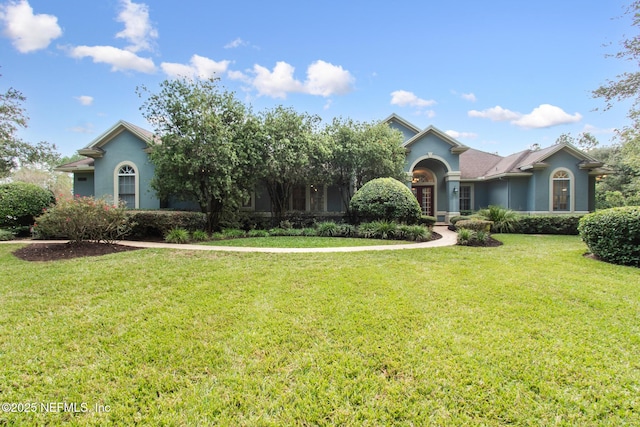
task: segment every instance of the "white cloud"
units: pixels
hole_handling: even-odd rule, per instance
[[[89,106],[93,104],[94,99],[92,96],[82,95],[74,98],[79,101],[80,104],[84,106]]]
[[[498,106],[490,108],[480,111],[476,110],[472,110],[468,112],[468,117],[487,118],[493,121],[511,121],[519,119],[522,115],[519,113],[508,110]]]
[[[578,113],[571,115],[565,112],[559,107],[548,104],[542,104],[534,109],[528,114],[523,114],[505,109],[499,106],[494,107],[480,111],[476,110],[472,110],[468,112],[468,117],[487,118],[493,121],[507,121],[516,126],[528,129],[553,127],[559,125],[578,122],[582,119],[582,115]]]
[[[62,35],[62,30],[58,24],[56,16],[45,14],[38,14],[34,15],[33,10],[27,0],[23,0],[19,2],[11,2],[4,6],[0,6],[0,20],[4,21],[5,27],[3,33],[8,37],[12,39],[12,43],[16,49],[22,53],[26,53],[47,48],[52,41]]]
[[[149,9],[147,5],[143,3],[134,3],[130,0],[121,0],[121,4],[123,8],[118,15],[117,21],[124,23],[125,29],[115,35],[118,38],[123,38],[127,40],[132,44],[126,47],[126,50],[133,52],[138,52],[142,50],[152,50],[152,41],[158,37],[158,31],[152,25],[149,19]]]
[[[348,71],[339,66],[320,60],[318,60],[310,65],[307,70],[307,79],[305,83],[305,92],[314,95],[319,95],[326,97],[333,95],[343,95],[352,91],[352,87],[355,79]]]
[[[278,61],[272,72],[260,65],[254,65],[253,71],[256,75],[253,81],[253,85],[258,92],[258,95],[263,95],[270,96],[274,98],[286,98],[287,93],[303,92],[304,87],[302,83],[294,78],[293,75],[295,68],[286,62]]]
[[[227,74],[230,79],[233,80],[241,81],[247,83],[251,83],[252,80],[251,77],[240,71],[233,70],[229,70]]]
[[[170,63],[166,62],[162,63],[161,67],[164,72],[171,77],[175,78],[179,77],[207,79],[212,77],[219,76],[227,71],[230,61],[226,60],[220,61],[215,61],[205,57],[197,55],[193,55],[190,60],[189,64]]]
[[[460,95],[462,98],[471,102],[476,102],[477,100],[476,96],[472,93],[464,93]]]
[[[155,66],[152,60],[148,58],[141,58],[132,52],[110,46],[78,46],[70,49],[70,56],[77,58],[91,57],[94,63],[105,63],[112,66],[111,71],[121,71],[132,70],[147,73],[153,73],[155,70]]]
[[[471,132],[460,132],[453,130],[448,130],[444,132],[451,137],[456,139],[461,138],[476,138],[478,134]]]
[[[71,132],[85,134],[92,134],[95,132],[93,123],[86,123],[73,127],[69,129]]]
[[[582,133],[601,134],[613,134],[617,131],[616,130],[615,128],[599,128],[595,126],[589,124],[585,124],[583,128]]]
[[[436,101],[432,100],[428,100],[422,99],[418,97],[413,93],[408,91],[402,90],[398,90],[391,93],[391,105],[397,105],[401,107],[408,106],[416,107],[421,108],[431,106],[436,104]]]
[[[571,115],[567,113],[560,108],[549,104],[543,104],[534,109],[531,113],[527,114],[516,120],[511,122],[515,125],[524,128],[545,128],[565,124],[578,122],[582,119],[582,115],[578,113]]]
[[[250,44],[246,41],[245,41],[238,37],[224,46],[225,49],[237,48],[240,47],[249,45]]]

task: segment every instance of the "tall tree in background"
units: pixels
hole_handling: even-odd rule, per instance
[[[401,145],[403,138],[401,133],[390,128],[386,123],[362,123],[347,119],[337,118],[324,129],[329,144],[328,157],[325,164],[329,181],[340,188],[344,208],[349,214],[349,203],[355,191],[367,182],[375,178],[384,177],[392,177],[403,181],[403,168],[405,161],[405,152]]]
[[[255,139],[250,134],[256,130],[255,121],[243,103],[236,99],[233,93],[219,89],[215,80],[197,81],[186,79],[162,81],[159,93],[151,93],[144,87],[137,89],[140,96],[148,95],[141,108],[144,117],[153,125],[157,139],[149,158],[156,167],[152,185],[162,200],[171,197],[196,201],[207,216],[207,227],[209,232],[217,228],[224,210],[228,208],[237,208],[248,195],[254,184],[256,157]]]
[[[599,141],[590,132],[579,133],[578,138],[574,138],[570,133],[565,133],[560,135],[556,140],[556,144],[561,143],[568,143],[575,146],[580,149],[587,152],[591,151],[599,145]]]
[[[317,116],[299,113],[292,109],[279,106],[261,113],[261,123],[259,135],[259,142],[262,152],[261,174],[270,198],[272,214],[276,221],[282,220],[287,209],[294,185],[308,184],[314,181],[320,180],[320,166],[325,150],[324,146],[325,141],[316,129],[321,119]]]
[[[624,204],[635,204],[640,203],[640,35],[636,32],[640,26],[640,1],[636,0],[626,9],[626,15],[632,16],[632,25],[636,34],[621,42],[622,50],[613,56],[632,63],[634,69],[616,76],[616,80],[610,80],[592,92],[594,97],[603,98],[606,103],[605,110],[611,108],[616,101],[631,100],[632,104],[628,114],[631,124],[617,131],[617,138],[619,142],[618,153],[608,158],[608,165],[614,169],[617,174],[625,174],[626,178],[618,181],[625,183],[619,188],[613,188],[606,191],[620,191]],[[609,176],[605,181],[610,181]],[[616,161],[612,165],[611,160]]]
[[[27,127],[28,119],[23,104],[27,98],[21,92],[13,88],[8,88],[5,93],[0,93],[0,178],[5,178],[11,173],[12,169],[16,168],[21,165],[32,164],[48,164],[52,165],[59,159],[59,155],[56,151],[56,147],[46,142],[41,142],[35,145],[22,141],[17,135],[18,129]]]

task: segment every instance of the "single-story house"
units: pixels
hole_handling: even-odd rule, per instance
[[[437,217],[439,221],[445,221],[461,212],[475,210],[492,205],[498,205],[523,213],[535,214],[566,213],[586,213],[595,209],[595,187],[596,177],[603,174],[603,164],[570,144],[557,144],[538,150],[525,150],[505,157],[471,148],[432,126],[421,129],[393,113],[384,121],[391,127],[400,131],[404,136],[406,182],[418,200],[424,214]],[[82,196],[108,197],[116,201],[124,201],[129,206],[136,209],[183,208],[190,204],[177,201],[160,201],[149,185],[154,173],[154,167],[148,156],[153,133],[124,121],[119,122],[77,152],[87,158],[60,166],[56,170],[73,173],[74,194]],[[324,213],[338,213],[344,210],[338,186],[309,184],[295,188],[290,201],[290,210]],[[270,213],[270,202],[265,189],[257,188],[243,209],[258,212]]]

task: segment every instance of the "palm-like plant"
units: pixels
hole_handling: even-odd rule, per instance
[[[519,219],[518,215],[514,210],[502,208],[501,206],[492,205],[487,208],[479,210],[476,214],[493,223],[491,230],[500,233],[509,232],[513,232],[515,226]]]

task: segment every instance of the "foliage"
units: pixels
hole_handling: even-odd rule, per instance
[[[257,229],[253,229],[248,231],[247,235],[249,238],[262,237],[269,237],[269,232],[266,230]]]
[[[222,230],[222,234],[224,238],[230,239],[237,238],[242,238],[246,236],[246,235],[245,231],[238,229],[228,228],[230,229],[226,229]]]
[[[358,230],[357,226],[350,224],[339,224],[338,229],[338,235],[342,237],[345,237],[350,238],[358,236]]]
[[[351,209],[359,220],[371,221],[378,220],[396,221],[411,224],[417,223],[422,214],[420,207],[415,197],[406,185],[395,179],[391,178],[378,178],[368,182],[361,188],[357,191],[351,200]]]
[[[14,227],[19,226],[32,225],[36,216],[42,214],[43,210],[55,203],[55,197],[51,192],[36,185],[20,182],[12,182],[14,183],[0,184],[0,226],[5,227]]]
[[[599,141],[589,132],[579,133],[578,138],[574,138],[570,133],[564,133],[559,136],[556,140],[555,144],[569,144],[575,146],[580,149],[584,151],[591,151],[599,145]]]
[[[640,205],[640,162],[634,161],[633,150],[633,141],[628,141],[627,145],[619,143],[611,146],[603,147],[594,150],[589,154],[603,162],[611,172],[599,178],[596,183],[596,209],[605,209],[613,207],[625,206]]]
[[[457,232],[457,243],[460,245],[465,246],[470,244],[474,236],[474,232],[472,229],[466,228],[460,228]]]
[[[127,210],[127,215],[132,223],[131,238],[138,239],[142,239],[150,237],[162,237],[173,228],[183,228],[189,231],[203,230],[206,226],[206,215],[200,212],[155,210],[147,211],[142,210],[138,211],[132,210]]]
[[[458,216],[454,216],[449,219],[449,222],[453,225],[455,226],[459,220],[468,220],[472,219],[472,215],[460,215]]]
[[[402,179],[405,159],[405,152],[401,145],[404,139],[400,132],[391,128],[385,123],[363,123],[354,121],[350,119],[335,118],[331,124],[325,127],[324,132],[330,145],[327,157],[323,163],[327,172],[326,176],[329,182],[339,187],[345,209],[349,212],[350,206],[349,202],[354,194],[354,189],[359,189],[367,182],[373,179],[383,177],[393,177],[397,179]]]
[[[468,229],[474,231],[482,231],[489,232],[493,224],[491,221],[484,220],[478,219],[471,219],[467,220],[458,220],[455,225],[457,229]]]
[[[203,230],[196,230],[191,233],[191,239],[196,242],[205,241],[209,239],[209,236],[207,232]]]
[[[320,235],[319,234],[317,229],[312,227],[306,227],[302,229],[301,236],[311,237]]]
[[[261,161],[258,167],[259,174],[266,186],[271,202],[271,210],[276,223],[284,218],[284,213],[289,209],[289,202],[295,185],[304,185],[314,181],[319,181],[322,174],[320,170],[320,164],[326,150],[326,140],[317,133],[316,128],[320,120],[318,116],[298,113],[292,109],[279,106],[261,113],[259,130],[256,134],[256,141],[261,149]]]
[[[492,223],[491,230],[499,233],[512,232],[519,219],[518,213],[510,209],[506,209],[500,206],[492,205],[488,207],[489,208],[478,210],[477,215]]]
[[[15,236],[11,231],[3,229],[0,229],[0,241],[9,241],[14,239],[16,237]]]
[[[457,244],[463,246],[486,246],[490,238],[490,234],[488,230],[484,229],[477,229],[477,230],[470,228],[458,228]]]
[[[578,229],[581,237],[594,255],[603,260],[610,263],[640,267],[640,206],[614,208],[598,211],[584,216],[580,221]]]
[[[78,243],[82,241],[91,241],[112,243],[127,236],[131,230],[131,224],[124,205],[115,206],[102,199],[96,199],[89,197],[70,198],[64,197],[57,199],[56,205],[46,210],[43,214],[36,218],[36,223],[34,227],[38,237],[45,238],[65,238]]]
[[[519,217],[519,219],[512,232],[524,234],[545,234],[568,235],[578,235],[578,225],[580,218],[584,215],[524,215]]]
[[[339,227],[336,223],[332,221],[322,222],[317,225],[317,235],[324,237],[333,237],[339,235],[339,231],[340,231]]]
[[[398,238],[406,240],[419,242],[431,240],[432,234],[429,228],[421,225],[405,225],[403,224],[398,226],[397,234]]]
[[[166,242],[170,243],[185,244],[189,242],[190,238],[189,231],[185,229],[181,228],[173,228],[167,232],[164,238]]]
[[[27,127],[28,118],[25,110],[22,104],[27,100],[20,91],[10,87],[6,92],[0,94],[0,178],[4,178],[10,174],[11,170],[21,165],[29,164],[44,163],[52,164],[56,162],[59,156],[54,145],[43,142],[34,145],[21,140],[17,135],[19,129]]]
[[[423,215],[422,214],[418,222],[419,224],[429,228],[431,228],[436,224],[437,220],[437,218],[433,216]]]
[[[150,158],[156,169],[152,183],[160,198],[178,195],[183,198],[194,200],[199,204],[201,211],[207,215],[207,231],[211,233],[217,226],[226,207],[239,207],[255,184],[255,169],[259,156],[256,134],[256,122],[247,111],[243,103],[236,99],[233,93],[221,90],[217,86],[215,80],[204,81],[200,80],[176,79],[162,82],[158,93],[150,94],[141,108],[144,117],[154,125],[156,137],[161,141],[154,143]],[[137,90],[141,96],[150,92],[144,87]]]

